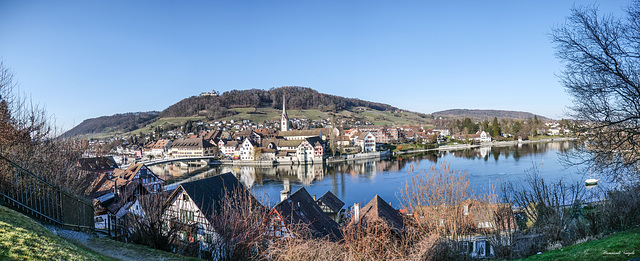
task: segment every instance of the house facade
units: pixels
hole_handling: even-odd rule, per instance
[[[254,160],[255,153],[255,149],[257,146],[257,144],[247,137],[241,144],[240,147],[240,159],[243,160]]]
[[[216,146],[212,144],[208,141],[202,138],[191,138],[187,139],[180,139],[173,142],[170,152],[173,157],[193,157],[214,156],[216,152]]]
[[[361,133],[356,139],[355,137],[354,144],[355,144],[360,147],[362,152],[375,152],[376,150],[376,137],[370,132],[366,132],[368,133]]]
[[[154,173],[145,165],[141,163],[136,164],[132,164],[126,169],[116,169],[113,174],[114,176],[130,181],[134,181],[139,183],[146,189],[151,193],[157,193],[162,191],[164,187],[165,181],[158,176]]]

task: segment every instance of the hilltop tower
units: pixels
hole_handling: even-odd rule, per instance
[[[285,94],[283,90],[283,109],[280,122],[281,124],[281,131],[287,131],[289,130],[289,126],[288,122],[289,120],[286,111],[285,103],[286,104]]]

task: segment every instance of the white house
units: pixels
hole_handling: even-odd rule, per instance
[[[357,137],[355,138],[354,143],[356,145],[361,147],[362,152],[375,152],[376,150],[376,137],[370,132],[366,132],[368,133],[362,133]]]
[[[243,160],[254,160],[254,148],[257,147],[257,144],[247,137],[241,144],[240,147],[240,159]]]
[[[492,140],[492,138],[490,134],[484,131],[483,130],[480,134],[479,139],[480,142],[491,142]]]

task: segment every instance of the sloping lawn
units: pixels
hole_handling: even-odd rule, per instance
[[[537,260],[628,260],[640,257],[640,227],[626,231],[617,233],[598,240],[595,240],[547,252],[539,255],[535,255],[522,260],[530,261]]]
[[[0,205],[0,260],[115,260],[88,250],[82,249],[55,235],[38,223],[27,217],[19,213]]]

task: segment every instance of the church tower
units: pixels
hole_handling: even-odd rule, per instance
[[[289,121],[288,117],[286,113],[286,109],[285,105],[286,103],[285,94],[283,90],[283,107],[281,119],[280,121],[281,125],[281,131],[289,131],[289,126],[288,121]]]

